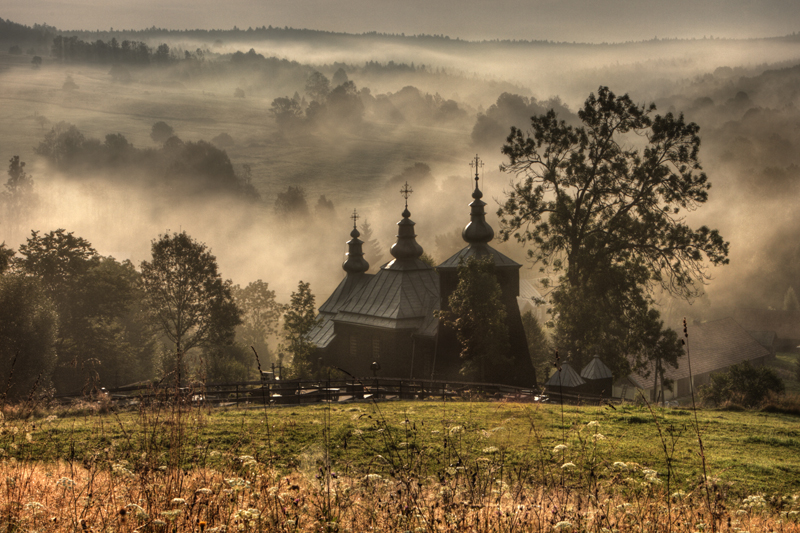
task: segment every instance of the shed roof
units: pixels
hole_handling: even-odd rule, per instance
[[[552,387],[550,388],[558,387],[573,388],[584,384],[587,382],[567,363],[563,363],[561,366],[561,372],[556,371],[545,384],[546,387]]]
[[[596,380],[613,378],[613,375],[610,369],[601,361],[597,355],[595,355],[592,360],[583,369],[580,374],[581,377],[588,380]]]

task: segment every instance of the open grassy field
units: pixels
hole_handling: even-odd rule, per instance
[[[554,529],[604,531],[796,530],[800,487],[800,437],[796,417],[756,412],[699,411],[698,418],[707,464],[707,485],[704,480],[694,419],[691,411],[633,406],[576,407],[519,403],[422,401],[361,403],[233,410],[167,406],[101,414],[103,402],[15,419],[21,412],[8,410],[0,434],[3,505],[0,514],[1,531],[58,531],[79,528],[100,531],[202,531],[206,530],[363,531],[550,531]]]

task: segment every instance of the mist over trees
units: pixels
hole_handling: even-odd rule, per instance
[[[633,103],[628,95],[618,96],[602,85],[596,94],[591,94],[578,114],[583,125],[576,128],[558,120],[555,110],[531,118],[530,134],[514,127],[503,150],[509,159],[502,169],[519,177],[500,210],[503,239],[513,238],[530,247],[528,254],[542,272],[554,275],[557,283],[551,295],[556,319],[555,337],[559,348],[570,355],[579,369],[597,354],[620,376],[654,358],[676,364],[675,358],[682,352],[675,333],[665,329],[650,295],[654,286],[680,298],[692,298],[707,278],[706,265],[726,265],[729,246],[717,231],[704,226],[694,230],[684,222],[680,211],[696,209],[707,201],[710,186],[698,160],[700,142],[697,124],[685,122],[683,116],[657,115],[655,105],[645,106]],[[623,140],[626,134],[634,134],[648,140],[643,150],[630,149]]]
[[[800,149],[797,36],[724,43],[709,39],[599,45],[522,42],[476,43],[434,36],[349,35],[262,26],[244,30],[167,30],[67,32],[45,25],[31,28],[0,20],[0,86],[8,101],[6,127],[0,141],[9,173],[0,200],[0,272],[31,280],[57,318],[53,335],[64,345],[82,343],[90,354],[118,353],[138,363],[117,380],[118,360],[79,360],[67,370],[81,387],[99,380],[105,384],[163,375],[165,344],[157,332],[133,329],[146,305],[133,287],[150,238],[180,224],[213,246],[225,273],[247,290],[249,280],[264,279],[262,301],[275,312],[303,276],[322,296],[339,281],[342,245],[351,226],[345,215],[358,208],[367,259],[374,270],[387,258],[399,212],[396,190],[406,181],[418,192],[413,209],[421,244],[439,262],[463,246],[460,231],[468,219],[469,181],[464,163],[477,151],[487,158],[485,181],[492,199],[503,205],[510,176],[496,171],[512,125],[526,131],[532,118],[552,110],[573,129],[582,125],[577,113],[585,96],[602,82],[630,95],[632,102],[656,101],[658,110],[700,125],[703,143],[699,159],[715,187],[701,210],[680,209],[690,227],[713,226],[731,242],[730,267],[714,270],[714,278],[690,304],[657,287],[643,293],[641,280],[614,263],[597,261],[598,274],[578,291],[552,295],[545,304],[582,328],[573,335],[565,320],[539,324],[547,341],[574,336],[586,352],[597,343],[593,331],[620,337],[633,330],[651,348],[675,345],[664,333],[681,318],[708,320],[728,315],[733,306],[795,308],[789,293],[800,275],[800,222],[794,199],[800,192]],[[131,295],[126,310],[93,309],[84,296],[46,290],[36,274],[21,272],[15,253],[35,229],[40,240],[52,228],[67,227],[132,264],[97,254],[75,286],[108,283]],[[232,291],[245,323],[236,327],[236,342],[196,351],[195,377],[254,376],[255,358],[248,346],[256,346],[263,365],[274,359],[275,331],[263,336],[264,327]],[[70,341],[58,325],[79,312],[88,314]],[[524,250],[512,241],[501,245],[503,252],[523,264]],[[647,139],[628,135],[626,149],[641,148]],[[632,324],[612,318],[621,309],[640,320]],[[169,127],[168,135],[149,136],[158,122]],[[538,268],[525,264],[522,277],[539,277]],[[39,70],[31,68],[35,54],[42,58]],[[672,355],[649,353],[668,364]],[[54,365],[67,364],[60,351]],[[74,301],[75,309],[66,308],[64,298]]]
[[[226,152],[206,141],[185,142],[172,134],[172,128],[164,122],[154,123],[151,137],[164,143],[160,149],[141,149],[134,147],[122,134],[107,134],[104,142],[86,137],[72,124],[61,122],[53,127],[35,149],[36,154],[43,157],[53,168],[77,179],[100,172],[107,172],[106,176],[128,180],[133,176],[141,186],[156,189],[160,194],[179,200],[205,195],[226,195],[246,200],[257,201],[261,197],[246,177],[238,176]]]

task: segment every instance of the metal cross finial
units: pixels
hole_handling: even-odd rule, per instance
[[[400,191],[401,195],[404,197],[405,201],[405,206],[407,209],[407,201],[409,196],[413,193],[413,189],[409,186],[407,182],[406,182],[403,187]]]
[[[360,218],[355,208],[354,207],[353,213],[350,217],[353,221],[354,225],[354,229],[356,229],[356,224],[358,219]]]
[[[479,177],[479,170],[483,168],[484,167],[484,163],[480,160],[479,156],[476,154],[475,158],[471,161],[470,166],[475,168],[475,176],[476,186],[477,188]]]

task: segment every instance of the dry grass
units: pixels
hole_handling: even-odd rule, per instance
[[[122,461],[109,470],[90,465],[3,462],[0,473],[5,479],[0,530],[7,531],[343,531],[489,531],[702,531],[710,528],[698,493],[666,495],[659,485],[646,481],[647,473],[630,465],[621,479],[594,494],[560,487],[546,489],[518,481],[507,483],[498,477],[478,490],[467,476],[457,473],[442,480],[384,478],[375,474],[360,478],[327,477],[323,467],[284,476],[249,457],[231,458],[229,470],[160,470],[132,473]],[[796,512],[790,505],[785,512],[770,509],[766,500],[755,496],[723,515],[717,529],[723,531],[797,531]]]
[[[89,455],[59,453],[69,459],[52,462],[13,459],[14,452],[29,443],[48,419],[22,418],[2,420],[5,450],[0,451],[0,532],[47,531],[185,532],[196,531],[432,532],[645,531],[797,531],[800,506],[797,496],[734,495],[730,485],[710,477],[707,488],[700,480],[679,490],[655,470],[632,462],[613,461],[609,453],[614,445],[601,432],[603,424],[594,420],[571,428],[564,444],[552,448],[544,443],[544,426],[533,425],[529,437],[539,449],[527,462],[511,464],[502,445],[471,448],[464,425],[442,428],[448,450],[441,452],[439,468],[425,469],[412,441],[394,442],[395,436],[409,434],[408,429],[397,431],[381,417],[376,407],[373,467],[355,468],[334,464],[330,457],[332,422],[325,409],[313,411],[323,419],[318,440],[294,457],[292,468],[276,468],[281,457],[241,455],[236,452],[210,449],[194,436],[193,419],[215,415],[171,407],[140,411],[138,421],[141,431],[162,445],[131,450],[111,443]],[[199,454],[209,459],[186,466],[186,457]],[[714,518],[708,513],[707,494],[712,494]],[[89,414],[100,422],[114,417]],[[652,457],[653,464],[664,458]]]

